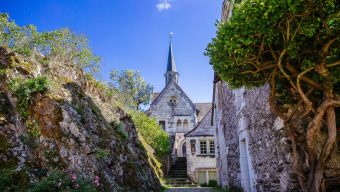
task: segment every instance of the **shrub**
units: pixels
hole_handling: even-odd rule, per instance
[[[26,124],[27,129],[29,136],[33,138],[33,139],[36,138],[40,137],[41,134],[38,123],[34,120],[27,120],[25,124]]]
[[[35,139],[31,137],[28,135],[20,135],[19,138],[23,144],[24,144],[30,147],[34,148],[38,147],[38,145],[35,140]]]
[[[208,187],[216,187],[217,185],[217,181],[215,180],[209,180],[208,185]]]
[[[87,180],[82,177],[78,176],[74,173],[69,175],[63,172],[57,171],[53,171],[46,177],[42,179],[33,185],[28,191],[33,192],[44,192],[65,191],[81,191],[88,192],[97,191],[96,187],[92,183],[91,181]]]
[[[233,185],[228,186],[230,187],[226,187],[227,190],[225,191],[230,192],[243,192],[243,189],[241,187]]]
[[[27,174],[23,171],[17,171],[16,172],[15,167],[7,167],[9,168],[0,169],[0,191],[26,191],[27,187],[28,189],[29,182],[29,178]]]
[[[131,111],[130,113],[138,131],[144,139],[148,145],[155,149],[157,157],[161,158],[169,152],[170,148],[170,143],[168,134],[159,126],[155,118],[153,118],[149,117],[142,112],[135,111]]]
[[[28,118],[29,114],[28,108],[32,103],[32,98],[36,93],[45,91],[47,88],[48,83],[46,78],[44,77],[37,77],[35,78],[26,80],[18,79],[11,80],[9,83],[9,87],[11,91],[15,94],[18,100],[18,105],[19,109],[18,110],[22,118],[25,120]]]

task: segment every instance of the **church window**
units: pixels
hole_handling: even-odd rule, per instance
[[[188,120],[186,118],[183,122],[183,128],[186,129],[188,128]]]
[[[171,96],[170,98],[169,105],[172,106],[176,106],[177,104],[177,100],[175,96]]]
[[[203,154],[207,154],[207,142],[205,141],[200,141],[200,153]]]
[[[165,121],[159,121],[159,124],[164,131],[165,129]]]
[[[181,120],[177,120],[177,125],[176,123],[177,128],[180,128],[182,123]]]
[[[191,153],[194,154],[195,154],[196,150],[196,140],[192,140],[190,141]]]
[[[215,148],[214,141],[210,141],[209,144],[210,154],[215,154]]]

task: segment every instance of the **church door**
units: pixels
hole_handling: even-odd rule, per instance
[[[183,157],[186,157],[186,143],[185,141],[182,145],[182,151]]]

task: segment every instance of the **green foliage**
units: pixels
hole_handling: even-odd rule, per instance
[[[15,79],[10,81],[9,86],[10,90],[17,96],[18,102],[18,110],[22,118],[26,120],[28,118],[29,114],[29,107],[32,103],[32,97],[37,93],[47,90],[47,87],[48,83],[46,78],[44,77],[36,77],[36,78],[24,80],[20,79]]]
[[[153,92],[153,87],[144,80],[140,73],[140,72],[132,70],[124,70],[122,71],[112,70],[111,73],[112,86],[119,90],[121,92],[123,101],[126,105],[134,108],[136,107],[140,107],[141,104],[145,105],[149,104],[151,98],[152,90]]]
[[[77,175],[74,179],[70,178],[73,177],[65,173],[58,171],[54,171],[49,174],[49,175],[33,185],[28,191],[33,192],[44,192],[65,191],[76,191],[93,192],[98,191],[94,185],[89,181]]]
[[[340,31],[340,21],[339,14],[340,4],[335,0],[309,1],[275,0],[246,0],[241,3],[234,6],[233,15],[228,22],[216,24],[218,28],[217,35],[208,46],[205,54],[210,57],[210,62],[219,76],[233,88],[248,87],[257,87],[267,83],[271,83],[271,87],[275,90],[276,103],[280,106],[287,104],[295,104],[301,99],[297,89],[300,82],[302,90],[308,90],[314,88],[318,88],[315,84],[326,86],[333,87],[340,82],[340,69],[339,65],[340,57],[340,44],[338,35]],[[321,100],[323,95],[313,92],[309,95],[312,102],[318,104]],[[313,85],[305,80],[298,82],[297,77],[298,73],[316,83]],[[328,42],[330,46],[326,49]]]
[[[26,124],[28,134],[33,138],[37,138],[40,137],[41,134],[40,129],[38,123],[34,120],[27,120],[25,124]]]
[[[0,169],[0,191],[26,191],[29,185],[29,176],[23,171],[16,171],[14,167],[5,167],[7,168]]]
[[[206,186],[211,187],[217,187],[217,181],[215,180],[209,180],[208,185]]]
[[[226,191],[229,192],[243,192],[243,189],[242,188],[238,186],[230,185],[229,188],[228,186]]]
[[[170,143],[168,134],[159,126],[155,118],[153,118],[149,117],[142,112],[136,111],[131,111],[130,113],[138,131],[144,139],[148,145],[149,145],[155,150],[158,157],[162,157],[168,153],[170,149]]]
[[[18,109],[20,114],[23,119],[27,119],[29,115],[28,107],[32,104],[32,97],[37,93],[47,90],[47,79],[44,77],[38,77],[36,78],[24,80],[22,79],[15,79],[10,81],[9,86],[10,90],[15,94],[18,100],[18,105],[19,109]]]
[[[25,135],[20,135],[19,138],[22,143],[30,147],[34,148],[38,147],[38,145],[36,141],[35,142],[35,138],[33,138],[29,135],[23,134]]]
[[[110,151],[106,149],[102,149],[98,148],[95,150],[95,154],[96,158],[100,159],[104,159],[108,157],[110,155]]]
[[[36,27],[34,25],[30,25],[22,27],[18,26],[14,21],[10,19],[8,14],[0,14],[0,45],[7,45],[15,51],[28,56],[32,55],[33,50],[45,56],[42,60],[46,63],[46,58],[54,59],[58,59],[59,62],[63,61],[89,71],[97,71],[101,60],[99,57],[93,54],[89,46],[87,38],[85,36],[76,34],[68,29],[59,29],[52,31],[42,32],[38,32]]]
[[[112,120],[111,125],[114,129],[121,137],[122,138],[125,140],[129,139],[128,138],[128,134],[124,129],[123,125],[121,123],[114,121],[113,122]]]

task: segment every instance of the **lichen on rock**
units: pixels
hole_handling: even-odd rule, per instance
[[[1,79],[0,86],[0,174],[14,175],[22,179],[24,190],[33,185],[37,188],[41,187],[41,182],[55,178],[69,178],[71,183],[74,175],[89,181],[89,185],[93,185],[94,178],[100,181],[101,185],[93,188],[100,191],[159,191],[160,183],[148,161],[147,154],[140,143],[136,129],[132,120],[123,109],[119,108],[119,104],[115,103],[115,96],[103,91],[103,87],[97,88],[91,84],[83,71],[65,63],[51,62],[47,65],[14,53],[8,48],[0,47],[0,70],[7,70],[5,74],[0,74]],[[27,108],[23,109],[17,92],[9,87],[12,80],[20,79],[25,82],[38,77],[45,77],[48,83],[45,90],[32,93],[25,103]],[[11,181],[4,181],[0,179],[0,190],[15,189],[14,182],[10,187]],[[116,122],[120,124],[120,129],[127,135],[121,137],[111,122]],[[30,133],[30,129],[38,129],[34,134]]]

